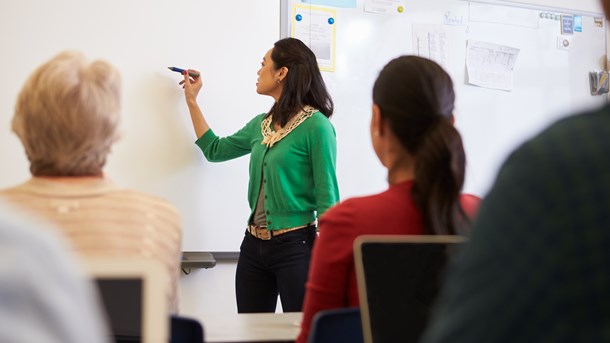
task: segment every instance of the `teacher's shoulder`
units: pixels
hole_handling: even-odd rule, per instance
[[[308,127],[312,130],[325,132],[330,131],[334,132],[334,128],[330,120],[324,114],[319,111],[317,111],[312,114],[312,116],[305,121]]]

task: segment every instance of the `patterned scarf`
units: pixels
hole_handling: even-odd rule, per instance
[[[269,116],[264,119],[261,124],[261,131],[263,138],[261,144],[265,144],[269,148],[289,134],[295,128],[308,118],[313,115],[313,113],[319,111],[311,106],[306,105],[302,110],[291,118],[286,125],[277,131],[272,131],[271,126],[272,116]]]

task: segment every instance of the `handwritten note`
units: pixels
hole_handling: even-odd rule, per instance
[[[443,23],[446,25],[461,26],[465,25],[465,19],[463,15],[455,14],[450,11],[446,11],[443,17]]]

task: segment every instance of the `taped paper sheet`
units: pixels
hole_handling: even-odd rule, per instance
[[[519,49],[485,42],[481,42],[468,40],[467,47],[466,65],[468,74],[468,83],[482,87],[511,91],[514,86],[513,77],[515,64],[519,53]]]

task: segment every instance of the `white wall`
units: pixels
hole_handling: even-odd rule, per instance
[[[180,298],[179,307],[181,315],[197,318],[203,318],[213,316],[221,316],[227,314],[233,314],[237,312],[237,308],[235,296],[235,282],[236,261],[223,261],[217,263],[215,267],[208,269],[192,269],[188,275],[182,273],[179,282],[179,294]],[[281,304],[278,298],[278,304],[275,312],[282,312]]]
[[[179,294],[180,298],[179,307],[181,315],[199,318],[215,315],[221,316],[225,314],[232,314],[237,312],[234,281],[235,280],[236,262],[218,262],[215,267],[208,269],[192,269],[188,275],[182,273],[179,283]]]
[[[27,76],[43,62],[65,49],[80,50],[90,58],[105,59],[117,66],[123,77],[121,139],[114,147],[105,170],[106,174],[120,185],[160,196],[172,202],[181,212],[183,227],[183,250],[188,251],[234,251],[238,249],[249,212],[247,201],[248,157],[220,164],[208,163],[194,144],[195,136],[181,90],[178,84],[182,76],[167,69],[170,65],[201,70],[204,84],[199,100],[210,124],[219,135],[228,135],[239,129],[252,117],[269,109],[273,99],[256,94],[257,71],[264,55],[279,38],[279,0],[252,1],[248,0],[219,1],[177,0],[169,2],[157,0],[59,0],[49,1],[21,0],[3,2],[0,12],[0,46],[2,50],[0,93],[0,189],[21,182],[29,177],[28,165],[22,146],[9,128],[15,99]]]

